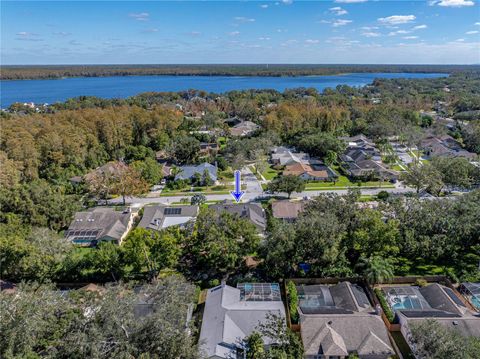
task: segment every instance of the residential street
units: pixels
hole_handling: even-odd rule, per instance
[[[249,168],[246,167],[242,169],[242,184],[246,185],[245,193],[242,198],[242,202],[249,202],[254,200],[259,197],[272,197],[281,195],[287,197],[287,194],[265,194],[262,189],[260,182]],[[179,202],[181,198],[190,197],[186,195],[184,196],[156,197],[127,197],[126,200],[127,204],[135,205],[138,207],[152,203],[170,204],[175,202]],[[394,188],[379,188],[361,189],[361,193],[364,195],[376,195],[381,191],[385,191],[391,193],[405,193],[414,191],[414,189],[406,187],[399,183],[397,183]],[[340,190],[330,190],[308,191],[304,191],[300,193],[293,193],[290,198],[314,197],[321,194],[334,193],[341,195],[345,194],[349,191],[346,189]],[[210,194],[206,196],[207,201],[212,201],[233,200],[232,196],[228,194]],[[115,204],[122,203],[122,198],[120,197],[109,200],[109,204]]]

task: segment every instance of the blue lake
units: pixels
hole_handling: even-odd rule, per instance
[[[257,89],[274,89],[280,91],[291,88],[306,87],[313,87],[320,91],[326,88],[334,88],[338,85],[363,86],[372,83],[375,78],[423,78],[444,77],[449,75],[436,73],[351,73],[351,74],[323,76],[275,77],[240,77],[218,76],[165,76],[91,77],[87,78],[83,77],[51,80],[5,80],[0,82],[1,107],[6,107],[15,102],[53,103],[80,96],[95,96],[105,98],[124,98],[136,95],[143,92],[160,91],[177,91],[195,89],[218,93],[234,90]]]

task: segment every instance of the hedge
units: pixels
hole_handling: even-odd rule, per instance
[[[379,288],[375,288],[375,293],[386,316],[390,323],[393,323],[395,315],[394,314],[392,310],[388,304],[384,294],[382,290]]]

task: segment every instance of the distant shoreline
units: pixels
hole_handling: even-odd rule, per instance
[[[0,67],[0,80],[27,80],[101,77],[156,76],[219,76],[268,77],[289,77],[343,75],[353,73],[447,73],[480,71],[480,65],[343,65],[283,65],[279,64],[271,65],[227,65],[222,65],[5,65]]]

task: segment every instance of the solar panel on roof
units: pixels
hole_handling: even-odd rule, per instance
[[[167,215],[177,215],[181,214],[181,208],[165,208],[164,210],[164,214]]]

